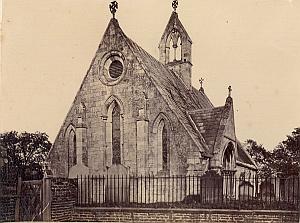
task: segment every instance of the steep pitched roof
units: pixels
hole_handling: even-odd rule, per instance
[[[178,14],[176,12],[172,12],[172,14],[170,18],[162,36],[161,39],[160,45],[161,45],[163,41],[173,28],[175,28],[181,30],[181,33],[184,33],[184,35],[183,37],[187,38],[188,41],[192,43],[192,41],[190,37],[178,17]]]
[[[116,19],[111,19],[111,20],[107,29],[112,25],[121,34],[143,69],[160,93],[170,108],[178,118],[203,155],[210,156],[213,150],[215,141],[217,136],[222,116],[226,106],[214,107],[205,93],[194,88],[195,87],[188,88],[180,77],[175,73],[157,60],[124,34]],[[239,151],[238,153],[240,158],[238,158],[242,163],[246,162],[252,165],[254,165],[250,158],[251,164],[249,162],[244,155],[245,151]]]
[[[222,118],[226,111],[226,105],[224,106],[216,107],[208,109],[205,109],[190,111],[188,113],[195,124],[204,138],[211,152],[215,151],[214,150],[215,144],[217,140],[218,132],[221,125]],[[241,143],[237,139],[237,155],[236,160],[238,165],[246,166],[256,171],[257,167],[254,161],[251,157],[247,152]]]
[[[254,161],[247,152],[243,146],[240,142],[239,140],[237,143],[237,163],[240,164],[246,164],[248,168],[249,167],[250,167],[254,169],[257,169],[257,167]]]
[[[213,107],[211,103],[204,93],[195,93],[195,89],[190,90],[184,83],[179,76],[165,66],[144,50],[133,41],[127,37],[119,26],[117,19],[111,19],[109,26],[113,25],[124,38],[125,42],[126,42],[138,61],[145,72],[156,87],[170,108],[178,118],[201,152],[205,154],[209,151],[209,149],[203,137],[198,130],[196,126],[190,121],[189,116],[186,111]]]
[[[205,93],[196,89],[196,88],[192,87],[191,89],[193,95],[194,94],[199,105],[200,104],[201,104],[203,108],[211,108],[215,107],[213,105]]]
[[[223,110],[224,110],[224,106],[220,106],[222,107],[218,107],[207,109],[198,110],[190,111],[189,114],[196,125],[203,136],[210,149],[211,153],[213,151],[214,145],[222,116]]]
[[[162,64],[145,51],[135,43],[130,40],[128,42],[144,70],[149,76],[152,81],[170,108],[175,114],[186,129],[200,150],[200,151],[205,153],[209,150],[202,136],[199,132],[197,128],[191,124],[188,115],[185,111],[204,108],[211,104],[207,98],[203,97],[194,95],[185,85],[181,79],[172,71],[167,68]],[[199,101],[203,101],[203,104],[198,103]]]

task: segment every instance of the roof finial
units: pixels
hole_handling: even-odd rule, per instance
[[[178,0],[173,0],[172,5],[174,11],[175,13],[178,6]]]
[[[228,88],[228,97],[231,97],[232,87],[230,85]]]
[[[204,92],[203,84],[204,80],[205,79],[201,77],[199,80],[200,84],[200,91]]]
[[[114,18],[115,18],[115,14],[118,8],[118,2],[116,1],[112,1],[109,6],[110,12],[112,13],[113,17]]]

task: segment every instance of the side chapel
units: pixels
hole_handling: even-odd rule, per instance
[[[255,174],[257,169],[256,165],[236,137],[235,130],[233,102],[231,95],[231,86],[224,105],[215,107],[204,92],[201,79],[201,89],[194,88],[191,83],[192,69],[192,40],[182,24],[176,11],[178,1],[173,1],[173,11],[159,43],[159,59],[154,58],[126,35],[121,28],[118,21],[115,17],[117,2],[113,1],[110,6],[113,17],[110,21],[98,48],[95,56],[56,138],[48,158],[51,169],[56,176],[73,177],[80,175],[108,174],[112,173],[116,174],[161,175],[201,175],[210,169],[220,173],[238,176],[242,173]]]

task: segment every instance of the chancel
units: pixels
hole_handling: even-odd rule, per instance
[[[257,167],[251,158],[236,137],[232,92],[231,85],[228,89],[229,92],[224,105],[214,106],[204,91],[203,83],[204,79],[200,78],[200,89],[196,89],[191,83],[192,71],[192,39],[181,22],[177,13],[178,1],[173,1],[171,15],[159,42],[159,58],[153,57],[124,33],[116,17],[118,3],[114,0],[109,6],[112,16],[86,75],[55,140],[48,159],[53,175],[73,178],[81,174],[89,175],[108,174],[129,174],[167,176],[174,175],[202,175],[212,169],[218,174],[226,174],[231,176],[244,172],[255,174]]]

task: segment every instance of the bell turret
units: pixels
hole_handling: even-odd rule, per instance
[[[163,34],[161,38],[160,45],[159,43],[160,62],[166,65],[180,76],[184,82],[188,87],[191,85],[192,55],[191,56],[192,41],[179,19],[176,10],[178,5],[178,1],[173,1],[172,5],[174,10],[171,16]]]

